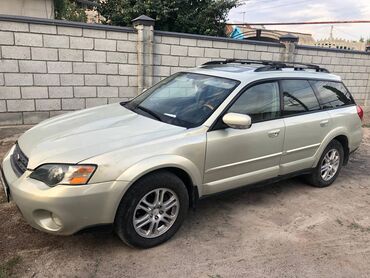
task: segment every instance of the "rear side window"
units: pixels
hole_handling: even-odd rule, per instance
[[[310,111],[320,110],[320,106],[316,96],[310,84],[307,80],[282,80],[281,83],[281,87],[283,94],[283,107],[284,115],[291,115],[303,113]]]
[[[237,113],[246,114],[250,116],[253,122],[263,121],[267,120],[271,120],[280,117],[280,111],[279,88],[277,82],[267,82],[252,86],[244,92],[242,94],[229,109],[228,112],[232,112]]]
[[[319,81],[310,81],[316,89],[318,93],[318,97],[323,109],[327,109],[339,107],[347,105],[354,104],[353,99],[348,91],[341,82]]]

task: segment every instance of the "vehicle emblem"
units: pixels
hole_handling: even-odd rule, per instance
[[[20,154],[16,154],[16,158],[19,162],[20,158]]]

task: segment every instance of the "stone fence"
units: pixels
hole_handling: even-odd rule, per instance
[[[194,67],[213,59],[238,58],[301,62],[318,64],[341,76],[359,104],[370,110],[370,53],[363,52],[300,46],[287,38],[280,43],[272,43],[252,41],[243,41],[225,38],[159,31],[153,30],[154,20],[144,16],[134,19],[132,28],[41,19],[0,15],[0,125],[34,124],[44,119],[66,112],[129,99],[135,96],[141,91],[169,75],[187,68]]]

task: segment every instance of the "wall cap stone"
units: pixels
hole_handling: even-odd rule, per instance
[[[268,46],[283,47],[280,43],[270,42],[259,41],[249,40],[240,40],[227,37],[222,37],[203,35],[196,34],[182,33],[165,31],[155,30],[154,33],[155,35],[164,36],[175,37],[186,38],[204,40],[220,41],[224,42],[237,43],[243,44],[260,45]]]
[[[132,22],[134,26],[140,25],[149,26],[154,26],[155,22],[155,20],[154,19],[150,17],[145,15],[142,15],[136,18],[131,21]]]
[[[136,33],[135,29],[131,27],[126,27],[106,25],[102,24],[86,23],[67,21],[64,20],[48,19],[32,17],[20,16],[8,15],[0,14],[0,21],[6,21],[15,22],[28,23],[37,24],[50,25],[67,27],[71,27],[89,29],[101,30],[121,32]]]
[[[339,53],[354,54],[370,55],[370,53],[368,52],[356,50],[348,50],[333,48],[329,48],[321,47],[306,45],[296,45],[296,49],[303,49],[316,51],[333,52]]]
[[[287,42],[294,43],[298,43],[299,39],[299,37],[294,35],[290,33],[283,35],[279,37],[280,42],[282,43]]]

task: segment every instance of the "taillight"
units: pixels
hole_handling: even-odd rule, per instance
[[[358,115],[362,122],[363,119],[364,113],[364,112],[362,108],[360,107],[362,106],[357,105],[357,111]]]

